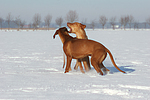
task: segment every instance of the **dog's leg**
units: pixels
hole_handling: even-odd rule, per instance
[[[99,62],[99,66],[102,70],[103,69],[104,72],[111,71],[105,67],[102,62],[104,61],[107,56],[107,53],[104,53],[103,59]]]
[[[98,64],[98,61],[95,60],[98,60],[92,57],[91,58],[91,63],[94,68],[97,72],[97,73],[101,73],[99,74],[103,75],[103,73],[100,68]]]
[[[63,53],[64,59],[63,69],[65,66],[65,53]],[[71,71],[72,70],[70,66],[69,71]]]
[[[87,57],[86,57],[82,59],[84,66],[85,70],[88,71],[91,69],[89,59],[88,55]]]
[[[75,63],[74,69],[77,70],[79,65],[79,63],[77,59],[76,61],[76,65]]]
[[[70,64],[71,66],[72,57],[68,56],[67,57],[67,63],[65,71],[65,73],[69,72]]]
[[[85,73],[82,66],[81,62],[82,61],[78,59],[78,63],[80,67],[80,71],[83,73]]]
[[[64,69],[65,63],[65,53],[63,53],[64,60],[63,67]]]
[[[110,70],[106,68],[103,64],[104,63],[100,63],[99,66],[106,74],[108,70],[109,72]]]
[[[101,75],[103,75],[102,71],[101,70],[100,67],[104,67],[102,63],[104,61],[107,55],[107,52],[104,51],[102,50],[97,50],[93,54],[91,58],[91,63],[95,69],[96,68],[96,70],[98,70],[98,68],[100,69],[99,71]],[[99,66],[101,64],[101,66]],[[97,67],[99,67],[97,68]],[[95,66],[95,67],[94,66]],[[98,71],[97,71],[98,72]]]

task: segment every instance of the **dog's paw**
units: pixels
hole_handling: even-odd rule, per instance
[[[70,71],[68,71],[63,72],[66,73]]]
[[[98,73],[103,76],[103,73],[102,72]]]

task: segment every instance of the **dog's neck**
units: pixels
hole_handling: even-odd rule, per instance
[[[63,44],[67,41],[71,39],[72,39],[74,38],[69,35],[70,34],[65,34],[60,32],[59,35],[60,38]]]
[[[75,33],[78,39],[88,39],[88,38],[84,29],[80,29],[79,31]]]

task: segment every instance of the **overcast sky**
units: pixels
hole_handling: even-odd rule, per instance
[[[85,18],[87,19],[87,22],[91,22],[93,20],[98,21],[99,17],[99,16],[104,15],[108,18],[115,16],[116,16],[118,20],[121,16],[128,15],[133,15],[137,21],[141,21],[139,22],[145,21],[146,18],[150,17],[150,0],[0,0],[0,17],[5,18],[11,11],[11,13],[14,18],[20,15],[20,17],[28,22],[31,22],[34,14],[37,13],[41,14],[43,20],[47,14],[51,14],[53,18],[52,19],[53,23],[54,22],[56,18],[62,16],[64,19],[66,15],[66,13],[70,10],[76,10],[79,16],[79,19],[80,21]]]

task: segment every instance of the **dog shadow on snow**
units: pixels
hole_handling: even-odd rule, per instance
[[[134,65],[130,65],[126,66],[118,66],[121,70],[126,72],[126,74],[129,73],[131,73],[135,71],[136,70],[132,68],[133,66]],[[110,66],[112,67],[105,67],[108,68],[110,70],[109,74],[112,74],[120,72],[120,71],[116,69],[117,68]]]

